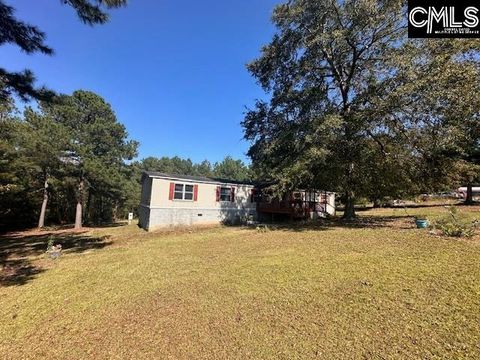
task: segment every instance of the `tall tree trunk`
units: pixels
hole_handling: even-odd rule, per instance
[[[81,229],[82,227],[82,202],[77,200],[76,211],[75,220],[75,224],[74,228],[77,229]]]
[[[343,219],[347,220],[351,220],[356,218],[355,207],[354,208],[355,200],[353,192],[347,192],[345,204],[345,208],[343,216]]]
[[[38,223],[38,228],[43,228],[44,226],[45,221],[45,217],[48,201],[48,174],[46,171],[44,175],[45,178],[44,183],[43,196],[43,200],[41,208],[41,210]]]
[[[75,220],[75,224],[74,228],[77,229],[81,229],[82,227],[82,218],[83,198],[84,186],[84,182],[83,175],[79,183],[77,199],[76,211]]]
[[[472,205],[474,203],[473,198],[473,187],[471,183],[467,184],[467,191],[465,203],[467,205]]]
[[[94,218],[92,209],[93,209],[92,204],[94,200],[92,200],[92,198],[94,199],[94,197],[91,190],[90,192],[89,190],[87,200],[84,211],[84,217],[87,224],[89,225],[93,223],[92,219]]]
[[[117,222],[118,218],[118,207],[119,207],[117,202],[115,200],[114,205],[112,211],[112,220],[115,224]]]
[[[352,220],[356,218],[355,209],[354,204],[355,206],[355,194],[353,190],[353,183],[352,178],[355,166],[355,165],[352,161],[347,168],[346,178],[347,180],[345,184],[346,191],[345,202],[345,208],[344,212],[343,219],[348,220]]]

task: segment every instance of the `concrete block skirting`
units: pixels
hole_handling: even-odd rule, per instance
[[[256,209],[243,208],[199,209],[177,208],[160,208],[141,206],[139,210],[140,218],[140,226],[148,230],[152,230],[169,226],[211,224],[218,224],[224,222],[234,224],[239,224],[245,219],[250,216],[256,219]]]

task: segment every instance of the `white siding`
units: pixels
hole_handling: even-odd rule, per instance
[[[179,225],[210,224],[220,223],[225,221],[235,223],[242,221],[247,217],[256,216],[256,204],[250,201],[250,197],[253,187],[252,185],[223,183],[212,183],[190,180],[170,178],[158,178],[152,177],[150,182],[144,180],[142,188],[142,207],[146,208],[139,215],[143,214],[149,218],[140,221],[141,226],[148,230],[162,227]],[[194,185],[198,185],[198,196],[197,201],[179,200],[169,200],[170,188],[170,183]],[[217,195],[216,194],[218,186],[233,188],[235,193],[234,201],[216,201]],[[148,194],[150,198],[148,203],[144,200],[143,196]]]

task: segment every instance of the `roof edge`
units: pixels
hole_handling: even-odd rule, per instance
[[[149,177],[154,178],[166,179],[175,180],[192,181],[205,183],[220,184],[227,184],[244,185],[255,186],[256,184],[255,182],[247,181],[242,181],[227,179],[215,178],[211,177],[193,176],[189,175],[171,174],[158,172],[148,171],[143,171],[143,173]]]

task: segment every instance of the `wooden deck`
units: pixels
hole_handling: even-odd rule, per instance
[[[257,203],[257,212],[261,213],[270,214],[284,214],[288,215],[292,218],[308,218],[311,211],[324,211],[324,205],[319,203],[307,202],[292,201],[288,202],[283,201],[281,202],[273,202],[269,203],[265,202],[261,202]]]

